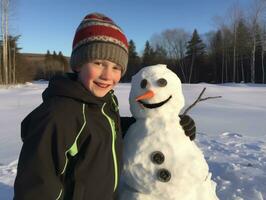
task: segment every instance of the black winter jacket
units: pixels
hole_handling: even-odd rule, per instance
[[[43,103],[34,110],[24,119],[21,125],[21,134],[23,142],[23,146],[20,154],[17,172],[14,187],[14,200],[74,200],[111,200],[115,199],[121,166],[122,137],[120,123],[117,100],[112,91],[102,98],[95,97],[78,82],[74,74],[69,74],[65,76],[56,77],[51,80],[48,87],[43,94]]]

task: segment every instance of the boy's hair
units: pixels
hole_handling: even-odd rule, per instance
[[[122,76],[125,72],[127,67],[128,59],[128,44],[127,39],[120,27],[114,23],[112,19],[102,14],[98,13],[93,13],[84,17],[82,21],[76,31],[72,47],[72,52],[70,60],[70,65],[73,71],[78,67],[80,67],[84,64],[93,60],[97,59],[108,60],[114,62],[122,67]]]

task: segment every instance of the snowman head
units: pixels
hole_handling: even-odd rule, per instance
[[[167,116],[172,117],[177,116],[180,112],[184,105],[184,99],[181,86],[181,81],[175,73],[168,69],[166,65],[159,64],[157,65],[149,66],[142,69],[136,74],[132,77],[132,81],[130,94],[129,98],[130,104],[130,109],[132,114],[136,119],[141,118],[153,117],[160,115],[160,117]]]

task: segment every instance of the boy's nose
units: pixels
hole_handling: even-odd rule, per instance
[[[110,80],[112,77],[112,70],[108,68],[106,68],[102,71],[101,78],[105,80]]]

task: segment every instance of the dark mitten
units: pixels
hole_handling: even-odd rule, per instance
[[[133,117],[120,117],[121,124],[122,134],[123,139],[128,129],[132,124],[136,122],[136,119]]]
[[[189,116],[187,115],[179,115],[179,116],[181,120],[180,119],[180,124],[184,130],[185,134],[191,139],[189,140],[194,140],[196,136],[196,128],[194,120]]]

